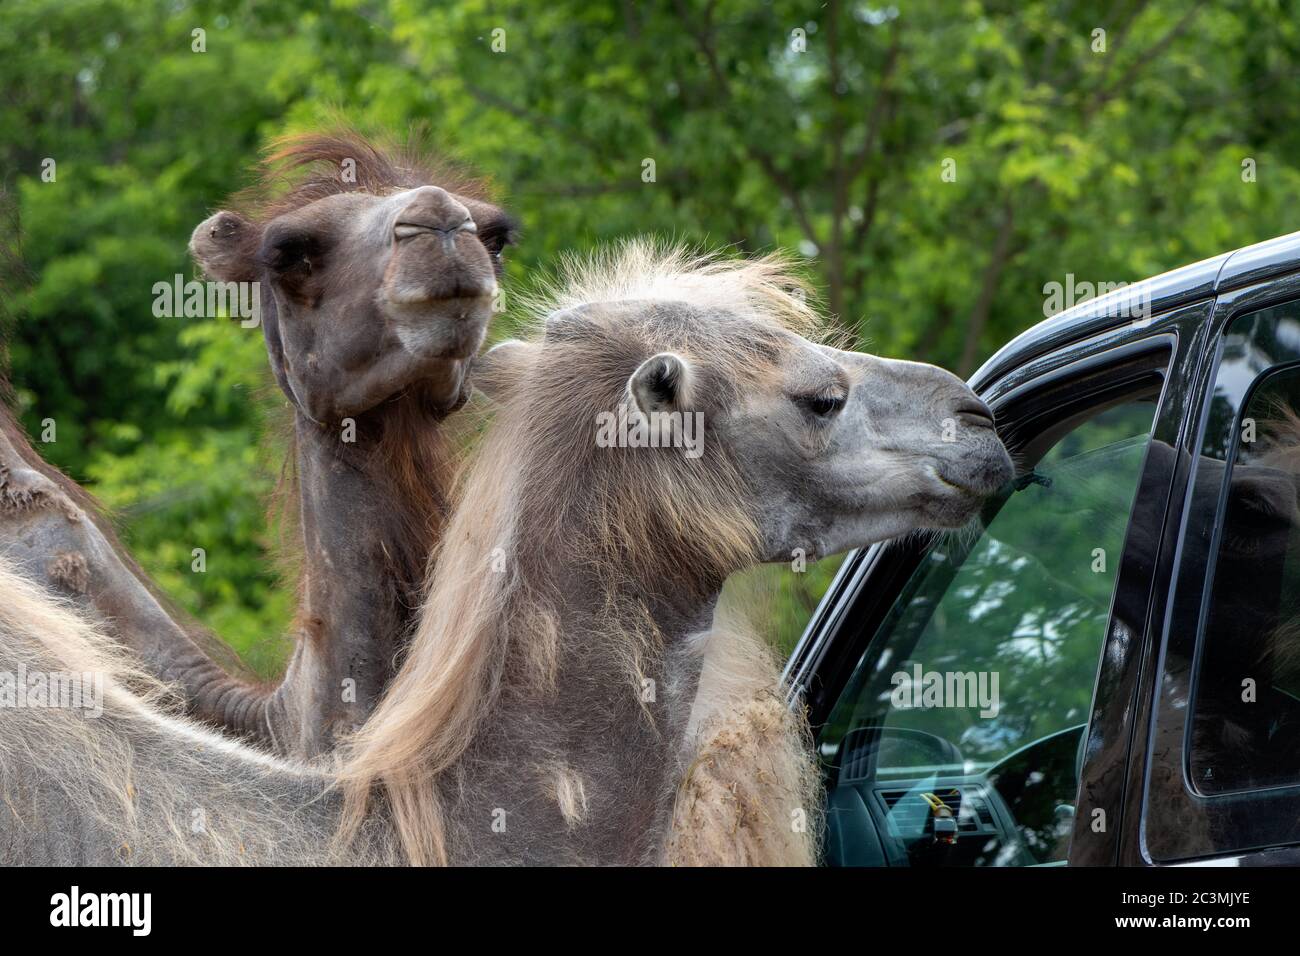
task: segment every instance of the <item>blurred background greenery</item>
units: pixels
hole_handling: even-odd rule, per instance
[[[275,484],[281,452],[266,426],[282,403],[268,378],[260,335],[228,322],[153,317],[153,283],[193,270],[184,249],[192,227],[248,179],[248,168],[270,136],[319,125],[333,113],[373,133],[426,125],[439,147],[491,177],[525,228],[508,266],[511,287],[525,286],[560,253],[647,231],[741,252],[783,248],[803,257],[829,311],[862,348],[970,372],[1001,343],[1044,317],[1046,283],[1129,281],[1295,228],[1300,188],[1299,19],[1282,0],[1070,2],[1063,0],[776,3],[692,0],[647,4],[568,0],[306,0],[292,5],[251,0],[6,0],[0,7],[0,170],[27,271],[3,276],[12,315],[8,355],[22,419],[35,438],[44,419],[56,420],[57,441],[35,446],[114,509],[131,549],[165,590],[234,645],[264,675],[278,667],[293,597],[275,573],[264,500]],[[830,560],[801,573],[770,567],[741,581],[751,616],[788,650],[838,562]],[[190,548],[207,548],[207,573],[190,572]],[[44,159],[56,160],[54,182],[41,179]]]

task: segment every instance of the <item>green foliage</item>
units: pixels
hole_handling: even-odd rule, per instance
[[[182,327],[177,337],[184,354],[157,367],[156,380],[166,391],[166,412],[176,422],[143,435],[137,426],[124,423],[114,427],[112,438],[133,448],[128,454],[98,454],[87,467],[87,481],[124,527],[126,543],[162,588],[229,642],[256,671],[268,676],[276,671],[288,645],[282,638],[296,597],[291,583],[279,580],[264,504],[273,492],[278,448],[264,448],[258,437],[270,406],[283,404],[262,382],[261,370],[265,360],[260,333],[235,324],[206,321]],[[192,427],[187,424],[201,410],[232,422],[226,427]],[[195,548],[202,548],[203,571],[195,572]]]
[[[317,125],[336,112],[365,129],[427,127],[435,144],[493,176],[526,228],[508,269],[516,289],[560,254],[644,231],[745,251],[782,247],[803,256],[841,327],[863,347],[970,371],[1000,343],[1043,317],[1046,282],[1132,280],[1291,229],[1300,193],[1300,101],[1290,96],[1300,25],[1285,2],[1242,0],[1214,7],[1164,0],[1104,4],[962,0],[877,6],[712,0],[649,4],[508,0],[313,0],[289,6],[257,0],[10,0],[0,10],[0,166],[20,213],[29,283],[7,281],[18,318],[8,338],[12,374],[28,429],[54,417],[59,439],[40,450],[120,510],[131,546],[163,586],[244,650],[285,626],[290,599],[270,570],[260,496],[272,487],[279,463],[257,452],[266,408],[250,395],[267,380],[255,333],[153,316],[151,286],[192,270],[184,250],[190,229],[237,187],[270,134]],[[773,640],[787,647],[830,573],[767,571],[748,582],[771,596]],[[207,575],[188,572],[191,546],[208,549]],[[44,158],[58,162],[55,182],[41,180]],[[206,52],[193,51],[193,30],[205,29]],[[1105,52],[1094,49],[1094,30],[1105,29]]]

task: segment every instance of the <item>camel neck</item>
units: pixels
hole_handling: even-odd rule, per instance
[[[419,581],[407,581],[394,559],[403,549],[393,539],[393,511],[401,505],[392,500],[390,484],[376,471],[377,450],[364,422],[358,423],[355,441],[344,441],[333,431],[299,417],[296,422],[296,458],[302,543],[298,639],[288,671],[274,702],[286,711],[281,725],[300,739],[289,742],[289,751],[313,755],[331,750],[339,737],[365,721],[391,677],[394,659],[407,632],[418,597]]]
[[[471,825],[460,829],[470,842],[466,856],[486,862],[554,863],[541,855],[563,845],[574,863],[626,865],[657,862],[668,835],[688,724],[697,692],[702,662],[702,641],[694,637],[710,629],[716,596],[690,603],[631,590],[610,592],[597,576],[572,565],[553,564],[537,581],[539,592],[571,596],[552,618],[558,635],[553,683],[539,690],[534,659],[541,634],[535,625],[517,626],[506,611],[511,640],[499,698],[462,770],[461,781],[472,778],[458,815],[474,819],[490,806],[505,809],[506,832],[477,834]]]

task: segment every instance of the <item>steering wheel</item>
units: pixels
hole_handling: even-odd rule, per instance
[[[1038,863],[1063,860],[1072,824],[1081,768],[1086,756],[1087,724],[1081,723],[1047,735],[1008,755],[987,770],[984,776],[1015,822],[1021,847]]]
[[[932,762],[960,765],[965,761],[956,745],[946,739],[930,732],[908,728],[890,727],[878,724],[856,727],[846,735],[835,757],[834,765],[839,771],[840,779],[863,779],[875,776],[877,756],[884,745],[895,742],[901,737],[908,737],[925,742],[931,746],[937,759]]]

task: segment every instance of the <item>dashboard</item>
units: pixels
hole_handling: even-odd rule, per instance
[[[1081,724],[1052,734],[1019,749],[981,772],[953,772],[964,765],[954,745],[920,731],[875,727],[859,727],[845,736],[830,769],[827,809],[826,863],[833,866],[1011,866],[1059,864],[1065,862],[1072,826],[1085,726]],[[925,747],[935,759],[928,767],[894,770],[887,758],[905,753],[914,756]],[[955,824],[955,835],[935,823],[937,817],[950,815]]]

